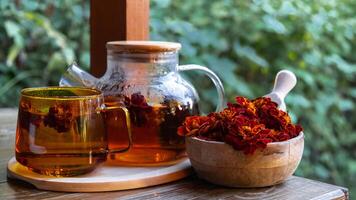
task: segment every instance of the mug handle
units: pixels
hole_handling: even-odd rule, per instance
[[[225,94],[224,89],[222,83],[216,74],[212,71],[206,67],[194,64],[189,64],[187,65],[182,65],[178,66],[178,72],[181,71],[197,70],[201,71],[209,77],[215,86],[217,90],[218,96],[218,101],[216,109],[215,113],[216,112],[218,112],[222,110],[224,106],[225,98],[224,99]]]
[[[111,154],[114,153],[122,153],[126,152],[131,149],[132,144],[132,140],[131,125],[129,112],[127,108],[120,106],[115,106],[105,107],[105,106],[100,110],[105,113],[105,112],[115,110],[122,110],[125,114],[125,118],[127,130],[128,136],[129,142],[128,140],[128,145],[126,148],[120,149],[109,149],[108,148],[107,153]]]

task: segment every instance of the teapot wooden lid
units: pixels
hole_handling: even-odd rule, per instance
[[[111,42],[107,42],[106,46],[107,50],[112,52],[119,53],[151,53],[168,52],[177,51],[181,48],[181,44],[179,43],[172,42],[152,41],[109,41]]]

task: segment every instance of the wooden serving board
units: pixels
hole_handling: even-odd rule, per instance
[[[101,165],[91,173],[84,175],[73,177],[55,177],[37,174],[31,171],[26,167],[16,161],[14,156],[8,163],[7,171],[8,173],[8,177],[25,181],[33,185],[39,189],[56,191],[73,192],[94,192],[109,191],[122,190],[146,187],[170,182],[181,179],[191,174],[192,170],[190,162],[188,158],[179,163],[171,166],[151,167],[123,167],[112,165],[105,163]]]

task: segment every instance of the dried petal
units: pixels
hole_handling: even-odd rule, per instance
[[[261,97],[251,101],[244,97],[236,97],[236,103],[227,103],[228,107],[221,112],[217,113],[211,113],[207,116],[195,116],[187,117],[184,123],[178,130],[178,135],[195,136],[206,140],[223,141],[228,144],[232,145],[234,149],[243,151],[246,154],[253,154],[257,148],[266,148],[267,144],[271,142],[283,141],[288,140],[299,135],[302,130],[302,127],[298,125],[293,125],[290,118],[287,113],[278,109],[277,104],[267,97]]]

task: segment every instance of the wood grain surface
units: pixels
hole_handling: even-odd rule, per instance
[[[199,179],[194,175],[179,181],[157,186],[139,189],[129,190],[114,192],[88,193],[73,193],[55,192],[39,190],[29,184],[16,180],[6,178],[6,168],[7,162],[14,154],[14,143],[17,111],[14,109],[0,109],[0,199],[79,199],[98,199],[102,200],[107,199],[200,199],[278,199],[311,199],[315,200],[328,199],[348,199],[348,192],[346,188],[340,187],[300,177],[293,176],[284,183],[275,186],[255,189],[240,189],[223,187],[211,184]]]
[[[282,182],[294,173],[302,157],[304,146],[304,135],[302,131],[299,136],[287,141],[268,143],[265,149],[255,151],[253,155],[246,156],[242,151],[236,151],[231,145],[220,142],[208,141],[193,137],[186,137],[186,149],[192,165],[199,177],[200,177],[212,183],[226,186],[247,188],[271,186]]]
[[[106,70],[107,63],[106,44],[108,41],[129,40],[149,40],[149,0],[90,0],[90,53],[91,73],[99,78]]]
[[[73,177],[60,178],[42,175],[31,171],[26,167],[16,161],[15,157],[12,157],[10,161],[8,162],[7,175],[12,178],[25,181],[35,186],[39,189],[55,191],[70,192],[95,192],[114,191],[132,189],[148,187],[171,182],[182,179],[192,174],[192,169],[188,158],[183,159],[182,161],[174,165],[168,166],[144,167],[129,167],[113,165],[107,162],[97,167],[93,172],[82,175]]]

